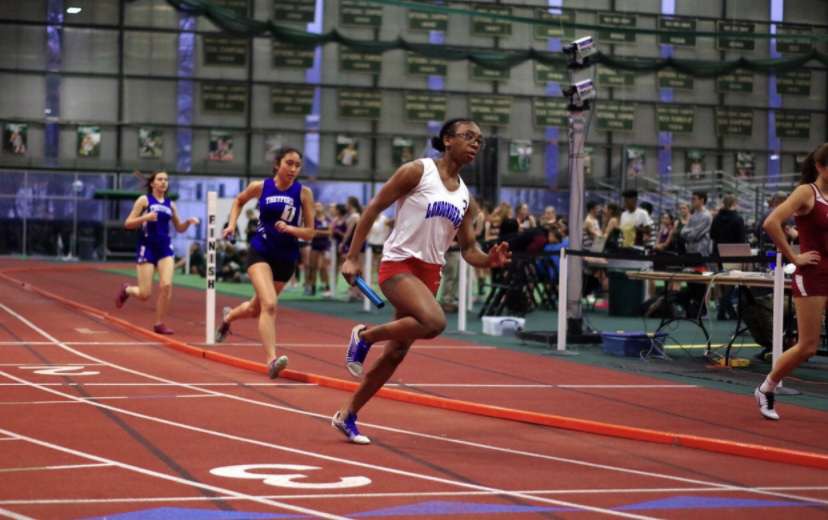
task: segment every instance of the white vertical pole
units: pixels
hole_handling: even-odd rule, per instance
[[[476,269],[470,265],[467,265],[468,273],[468,289],[466,293],[467,295],[467,307],[469,312],[473,312],[474,308],[474,292],[478,283],[480,283],[476,275]]]
[[[458,331],[462,332],[466,332],[466,313],[467,309],[468,283],[468,268],[469,266],[464,259],[460,255],[459,262],[459,276],[458,299]]]
[[[558,315],[557,338],[557,351],[566,351],[567,323],[567,287],[568,257],[566,253],[566,249],[562,248],[560,252],[560,268],[558,284],[559,284],[558,299]]]
[[[364,257],[363,276],[367,284],[370,286],[372,285],[372,262],[373,250],[371,245],[367,243]],[[363,296],[363,310],[367,312],[371,311],[371,303],[367,296]]]
[[[207,229],[207,265],[206,288],[206,321],[205,340],[206,344],[211,345],[215,344],[215,293],[216,271],[216,258],[217,250],[216,238],[217,233],[216,230],[217,194],[214,190],[207,193],[207,217],[206,221]]]
[[[337,255],[337,248],[336,241],[331,238],[330,255],[329,276],[329,280],[331,291],[331,296],[335,298],[337,291],[337,285],[338,281],[337,276],[337,264],[338,260]],[[333,226],[333,223],[330,224]]]
[[[777,252],[776,261],[774,272],[773,301],[773,322],[772,345],[772,364],[775,366],[781,356],[783,348],[783,328],[784,308],[783,304],[784,292],[783,258],[781,253]]]

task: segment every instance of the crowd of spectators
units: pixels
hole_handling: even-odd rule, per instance
[[[657,215],[653,215],[653,204],[640,200],[636,190],[622,192],[622,205],[591,200],[586,203],[582,242],[583,249],[598,252],[612,252],[622,250],[708,256],[715,253],[720,243],[748,243],[761,250],[772,248],[772,242],[761,227],[764,216],[785,199],[785,193],[776,193],[768,201],[767,211],[750,227],[739,213],[735,195],[725,195],[714,204],[704,192],[693,192],[689,202],[681,202],[674,208],[664,209]],[[484,248],[503,240],[509,241],[516,253],[538,254],[543,252],[552,253],[569,246],[569,224],[553,205],[534,215],[526,202],[515,207],[504,201],[493,207],[478,199],[479,212],[473,224],[476,237]],[[331,249],[336,251],[337,264],[346,253],[361,212],[361,205],[355,197],[349,197],[345,204],[316,204],[317,238],[302,244],[300,264],[290,286],[302,286],[305,295],[334,296],[329,275],[332,260]],[[217,246],[217,278],[222,281],[240,282],[247,280],[244,271],[247,239],[255,232],[258,221],[255,209],[248,209],[245,229],[233,240],[220,240]],[[443,275],[441,304],[447,312],[457,311],[457,283],[460,259],[459,248],[455,247],[448,252]],[[372,249],[372,272],[376,275],[383,244],[393,228],[393,219],[382,214],[376,221],[368,236],[365,247]],[[598,297],[607,290],[606,270],[586,268],[585,292]],[[190,272],[204,276],[206,272],[204,253],[198,244],[192,244],[190,250]],[[482,298],[499,275],[487,269],[477,269],[477,298]],[[722,299],[718,316],[722,319],[732,317],[732,302]],[[792,222],[785,225],[786,235],[795,243],[796,231]],[[347,294],[348,301],[361,300],[361,295],[350,287]],[[556,268],[551,276],[557,276],[557,256],[551,256]],[[182,258],[178,265],[183,269],[186,263]]]

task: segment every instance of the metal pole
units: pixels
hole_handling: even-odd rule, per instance
[[[567,284],[565,281],[568,277],[568,257],[566,253],[566,249],[562,248],[560,252],[560,267],[558,289],[558,315],[557,338],[557,351],[566,351],[567,323]]]
[[[211,190],[207,195],[207,265],[206,288],[206,338],[205,343],[212,346],[215,342],[215,294],[216,272],[216,258],[217,252],[216,235],[217,221],[216,223],[217,201],[217,193]]]
[[[571,111],[569,118],[569,164],[570,186],[569,213],[569,247],[574,250],[580,250],[582,243],[584,213],[583,209],[584,189],[583,169],[584,165],[584,147],[586,138],[585,131],[585,111]],[[581,301],[582,285],[582,257],[575,257],[570,266],[571,270],[566,277],[561,276],[558,284],[566,284],[568,299],[560,302],[559,306],[565,303],[569,317],[576,320],[582,317]]]
[[[466,314],[467,308],[468,282],[468,265],[462,257],[459,260],[459,267],[458,308],[458,331],[462,332],[466,332]]]

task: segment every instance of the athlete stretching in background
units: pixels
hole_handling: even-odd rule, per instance
[[[460,245],[463,258],[474,267],[499,267],[508,262],[510,255],[506,242],[494,246],[487,255],[478,246],[474,236],[473,223],[477,208],[460,176],[461,167],[472,162],[484,142],[478,125],[469,119],[455,119],[446,122],[432,142],[433,147],[444,154],[436,161],[428,158],[406,163],[393,175],[367,207],[358,222],[341,272],[351,285],[360,271],[359,255],[368,233],[378,215],[393,203],[397,202],[395,227],[383,247],[383,255],[378,275],[381,290],[396,309],[395,321],[375,326],[358,325],[353,328],[346,356],[346,367],[353,376],[360,377],[368,350],[373,343],[387,341],[384,352],[373,365],[356,391],[333,416],[332,425],[339,430],[353,443],[370,444],[369,438],[360,434],[356,424],[357,413],[388,380],[405,357],[412,343],[418,338],[435,338],[445,329],[447,319],[435,298],[440,282],[441,268],[445,261],[445,254],[456,235]]]
[[[255,234],[249,241],[247,260],[247,272],[255,291],[253,298],[244,302],[226,313],[216,335],[216,342],[222,342],[230,332],[230,324],[237,319],[258,318],[258,328],[262,345],[265,350],[269,377],[274,380],[288,364],[287,356],[276,357],[276,334],[275,325],[278,297],[287,282],[293,276],[299,257],[299,239],[309,241],[315,236],[313,195],[310,189],[296,181],[302,166],[302,156],[298,149],[286,147],[276,151],[273,168],[273,176],[263,181],[254,181],[234,200],[227,225],[223,233],[225,238],[233,236],[241,209],[251,199],[258,199],[259,219]]]
[[[151,296],[153,274],[157,269],[159,277],[159,291],[155,311],[156,317],[153,329],[158,334],[173,334],[173,330],[164,324],[164,319],[167,313],[171,299],[174,267],[174,252],[169,232],[169,224],[171,220],[177,232],[184,233],[192,224],[198,224],[199,220],[193,216],[182,223],[179,217],[175,204],[166,196],[169,184],[168,174],[163,171],[157,171],[146,180],[147,194],[139,196],[124,223],[125,229],[140,229],[137,256],[137,286],[123,283],[116,298],[116,307],[121,308],[129,297],[133,296],[145,301]]]

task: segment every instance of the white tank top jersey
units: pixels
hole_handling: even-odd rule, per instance
[[[419,159],[423,167],[423,174],[417,187],[408,194],[397,201],[395,222],[393,230],[383,247],[382,261],[402,261],[412,257],[427,263],[443,265],[445,261],[445,253],[452,243],[469,205],[469,192],[463,180],[459,179],[459,188],[450,192],[443,183],[434,160],[429,158]]]

